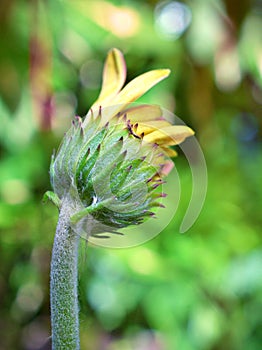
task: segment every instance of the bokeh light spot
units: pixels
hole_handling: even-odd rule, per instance
[[[238,115],[232,120],[231,125],[231,129],[232,131],[241,142],[248,142],[253,141],[256,137],[257,135],[259,130],[259,126],[257,120],[255,116],[249,113],[243,113]]]
[[[41,305],[43,300],[43,292],[40,286],[33,284],[29,284],[24,285],[19,289],[16,301],[16,303],[20,310],[26,313],[36,312]]]
[[[80,69],[80,80],[82,84],[85,88],[94,89],[98,89],[100,85],[101,82],[102,64],[100,61],[94,60],[89,60],[82,65]]]
[[[239,62],[238,54],[236,48],[232,48],[218,53],[215,58],[215,76],[216,84],[219,89],[223,91],[230,91],[234,90],[238,86],[241,81],[241,72]]]
[[[175,39],[179,38],[188,27],[191,21],[192,17],[190,8],[186,5],[179,2],[174,1],[168,2],[170,1],[165,1],[160,3],[156,6],[155,13],[155,22],[157,30],[167,39]]]
[[[97,23],[101,26],[115,35],[121,38],[131,37],[137,34],[139,30],[140,26],[140,17],[137,11],[131,8],[122,6],[123,7],[118,7],[113,5],[108,2],[100,1],[96,1],[93,7],[93,15]]]
[[[6,203],[11,204],[17,204],[24,203],[29,198],[30,194],[30,192],[27,185],[23,180],[14,179],[10,179],[3,182],[1,187],[0,190],[1,195]]]
[[[114,290],[110,286],[105,284],[100,284],[102,283],[97,281],[90,285],[91,286],[88,293],[89,300],[93,307],[98,310],[100,311],[104,311],[109,309],[111,310],[116,303],[116,295]]]
[[[154,273],[158,266],[157,259],[157,257],[151,250],[141,247],[135,251],[134,252],[130,257],[129,263],[132,269],[137,272],[143,274],[149,274]]]

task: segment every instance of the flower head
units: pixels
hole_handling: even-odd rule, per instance
[[[71,128],[65,136],[57,154],[52,160],[50,171],[52,186],[55,194],[49,194],[58,205],[65,197],[70,196],[76,203],[77,210],[72,210],[71,220],[73,225],[94,235],[104,232],[114,232],[118,229],[126,226],[143,222],[144,218],[153,214],[152,207],[161,206],[156,199],[164,195],[154,191],[163,181],[163,176],[167,175],[172,168],[172,162],[169,157],[177,154],[170,146],[180,143],[193,134],[192,130],[185,126],[172,125],[162,117],[161,107],[154,105],[143,105],[135,106],[131,104],[156,84],[169,75],[170,71],[166,69],[153,70],[139,76],[130,82],[123,88],[126,77],[126,67],[122,53],[116,49],[112,49],[108,54],[104,67],[102,87],[99,97],[87,114],[83,122],[80,117],[76,117]]]

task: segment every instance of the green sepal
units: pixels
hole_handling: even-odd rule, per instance
[[[49,191],[45,192],[45,193],[43,197],[43,203],[48,203],[46,202],[51,201],[56,207],[60,208],[61,206],[61,201],[57,195],[53,192],[52,191]]]
[[[90,206],[88,207],[87,207],[74,214],[70,217],[70,220],[71,224],[75,225],[78,222],[89,214],[93,212],[95,209],[94,207]]]

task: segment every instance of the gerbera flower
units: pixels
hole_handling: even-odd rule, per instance
[[[76,117],[70,130],[65,136],[57,155],[53,157],[50,172],[54,194],[50,195],[58,206],[69,196],[75,204],[71,212],[71,221],[76,230],[86,231],[90,236],[106,232],[114,232],[120,228],[141,223],[145,217],[153,215],[152,208],[162,205],[156,200],[164,194],[156,194],[154,190],[163,182],[163,176],[167,175],[172,168],[172,162],[169,157],[177,154],[170,146],[178,144],[195,133],[186,126],[171,125],[168,121],[163,118],[161,108],[155,105],[133,105],[132,103],[171,73],[168,69],[153,70],[139,76],[130,82],[123,88],[126,78],[126,67],[122,53],[116,49],[112,49],[108,54],[104,67],[102,87],[99,97],[87,114],[83,122],[80,117]]]

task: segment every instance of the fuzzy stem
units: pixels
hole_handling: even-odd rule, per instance
[[[70,217],[75,208],[72,208],[72,202],[69,198],[65,198],[62,203],[53,246],[51,266],[50,296],[51,310],[52,340],[52,350],[76,350],[80,349],[79,334],[79,318],[78,295],[77,289],[78,285],[78,256],[79,236],[70,228]]]

